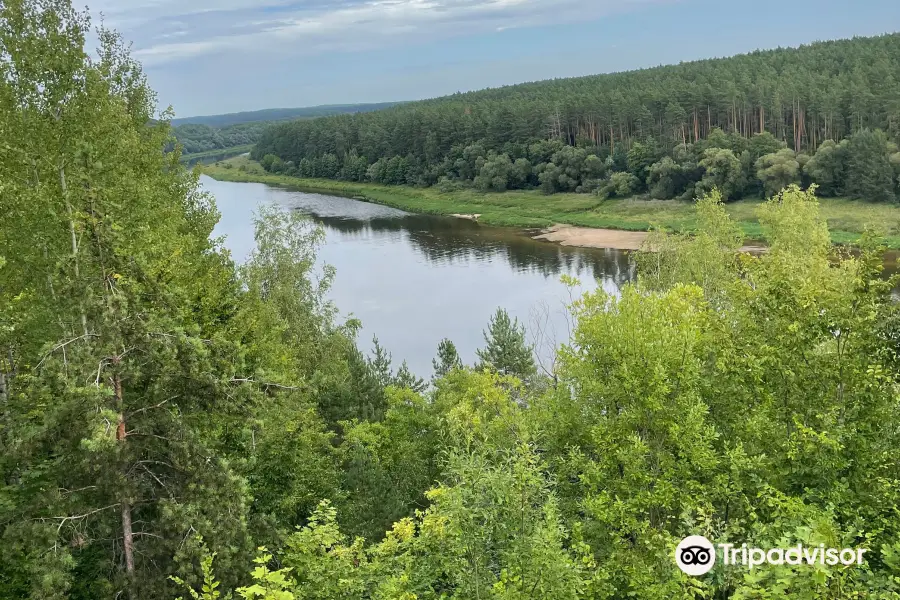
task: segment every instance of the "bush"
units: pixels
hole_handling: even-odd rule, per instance
[[[439,180],[436,186],[440,192],[445,193],[450,193],[462,189],[463,185],[457,180],[453,180],[446,176],[442,176]]]

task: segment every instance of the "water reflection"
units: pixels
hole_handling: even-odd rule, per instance
[[[395,240],[408,240],[412,247],[435,265],[498,260],[504,260],[515,271],[538,273],[548,277],[556,277],[564,273],[587,273],[591,278],[607,281],[617,287],[634,278],[634,267],[626,252],[613,249],[591,249],[567,247],[544,241],[534,240],[518,229],[488,226],[464,219],[413,214],[384,206],[316,194],[294,194],[298,195],[283,203],[311,216],[329,230],[340,232],[345,239],[365,239],[374,235],[395,234]]]
[[[253,246],[253,213],[258,205],[270,202],[305,212],[324,227],[327,239],[319,254],[320,260],[335,267],[337,273],[330,296],[344,316],[355,316],[364,323],[359,344],[367,350],[374,334],[394,356],[396,364],[406,358],[413,371],[428,378],[438,342],[446,336],[453,340],[467,364],[476,361],[475,350],[483,345],[482,331],[499,305],[527,326],[541,360],[548,360],[554,346],[569,339],[566,305],[571,295],[558,279],[564,274],[578,278],[583,283],[573,291],[575,296],[600,286],[612,293],[635,275],[627,254],[620,251],[564,247],[548,242],[534,240],[517,230],[485,226],[462,219],[411,214],[395,209],[350,199],[288,191],[257,184],[219,182],[203,176],[202,185],[215,196],[222,216],[215,233],[226,236],[226,245],[238,262],[245,260]]]
[[[564,274],[578,278],[583,284],[574,290],[575,297],[598,286],[613,293],[635,276],[634,265],[625,251],[567,247],[532,239],[516,229],[491,227],[462,219],[411,214],[396,209],[350,199],[288,191],[259,184],[218,182],[203,176],[203,186],[215,195],[222,217],[215,232],[227,236],[226,244],[237,261],[244,260],[253,247],[253,211],[262,203],[274,203],[305,212],[324,227],[327,239],[319,254],[320,261],[334,266],[337,273],[330,296],[344,316],[358,317],[363,324],[359,345],[366,350],[374,334],[394,356],[396,364],[405,358],[415,373],[427,378],[431,372],[431,360],[441,339],[448,336],[457,346],[465,363],[474,363],[476,349],[483,346],[482,331],[496,308],[501,305],[528,327],[534,343],[543,338],[538,354],[542,360],[548,360],[554,346],[569,339],[566,304],[570,299],[569,291],[558,280]],[[897,271],[896,254],[886,257],[886,274]]]

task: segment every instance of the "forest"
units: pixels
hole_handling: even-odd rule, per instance
[[[854,254],[832,246],[813,191],[789,184],[758,208],[770,250],[757,257],[737,252],[743,238],[725,212],[722,193],[714,188],[695,203],[700,226],[694,236],[657,233],[637,261],[640,277],[616,295],[593,291],[571,303],[572,333],[548,368],[537,365],[521,325],[500,308],[488,324],[476,364],[462,364],[450,338],[435,349],[434,373],[424,382],[379,347],[368,357],[357,348],[358,321],[341,321],[326,295],[335,273],[313,267],[324,232],[297,212],[263,208],[256,221],[256,250],[240,267],[210,233],[219,216],[213,200],[167,148],[173,134],[127,45],[116,33],[100,28],[98,53],[85,53],[90,20],[65,0],[6,0],[0,12],[0,317],[0,598],[39,600],[319,600],[790,598],[807,599],[900,598],[900,387],[900,314],[890,292],[896,281],[882,277],[882,247],[869,235]],[[674,563],[675,544],[689,534],[764,547],[802,545],[869,548],[865,565],[768,566],[754,570],[720,564],[705,577],[687,577]]]
[[[259,121],[218,127],[202,124],[187,124],[171,128],[176,142],[181,145],[183,155],[187,155],[207,152],[215,150],[224,150],[235,147],[255,144],[261,137],[266,128],[272,126],[273,122]],[[171,144],[169,150],[174,149],[174,144]]]
[[[815,43],[800,48],[759,51],[750,54],[621,73],[529,83],[409,103],[377,112],[279,124],[264,134],[251,155],[271,171],[295,176],[439,187],[448,193],[463,186],[489,191],[537,187],[547,192],[582,192],[617,198],[643,194],[654,198],[690,200],[717,187],[726,200],[767,196],[789,184],[817,185],[819,194],[885,202],[897,201],[900,160],[897,144],[900,126],[900,33],[877,37]]]
[[[216,150],[224,150],[256,143],[268,127],[280,121],[310,119],[341,114],[348,114],[372,111],[390,107],[397,103],[378,103],[372,104],[331,105],[289,109],[269,109],[257,111],[175,119],[170,120],[175,138],[183,147],[182,151],[185,155],[209,152]]]

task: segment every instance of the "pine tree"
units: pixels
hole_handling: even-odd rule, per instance
[[[526,343],[524,326],[520,325],[516,319],[511,320],[505,309],[498,308],[495,314],[491,317],[488,330],[484,332],[485,348],[475,351],[480,361],[478,369],[488,368],[504,374],[513,375],[523,378],[533,375],[536,371],[532,348]]]
[[[895,200],[893,181],[893,168],[890,161],[890,146],[886,135],[880,130],[863,129],[855,133],[849,138],[846,150],[846,192],[851,198],[881,202],[890,202]]]
[[[377,336],[373,336],[373,349],[372,356],[367,359],[371,371],[381,387],[390,386],[394,379],[392,368],[392,355],[380,343]]]
[[[394,378],[393,383],[396,387],[407,388],[417,393],[421,393],[426,389],[427,385],[423,379],[413,374],[408,365],[406,360],[404,359]]]
[[[437,357],[432,360],[434,371],[433,378],[434,380],[442,378],[450,372],[454,370],[462,367],[462,362],[458,354],[456,347],[450,339],[444,337],[438,345]]]
[[[0,326],[4,352],[13,362],[0,431],[0,481],[15,485],[0,489],[0,597],[104,597],[159,598],[168,596],[166,578],[191,558],[191,543],[182,544],[186,531],[202,531],[227,569],[251,551],[245,520],[228,516],[246,514],[246,496],[226,462],[216,451],[219,429],[261,396],[260,390],[246,384],[242,352],[223,333],[235,329],[234,308],[240,294],[229,260],[209,239],[217,214],[208,197],[199,190],[196,178],[178,165],[178,155],[162,153],[170,138],[167,122],[148,125],[154,115],[153,96],[118,36],[101,29],[99,57],[91,60],[83,49],[90,22],[63,0],[17,0],[0,5],[0,125],[5,141],[0,148],[0,182],[7,205],[0,243],[10,253],[0,286],[0,315],[11,315],[12,329]]]

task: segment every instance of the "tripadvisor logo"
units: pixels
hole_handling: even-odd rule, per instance
[[[863,555],[869,550],[848,548],[841,549],[827,548],[823,544],[813,547],[805,547],[801,544],[788,548],[774,548],[767,550],[749,547],[745,543],[738,547],[729,543],[720,543],[716,545],[720,551],[723,565],[743,565],[750,569],[766,564],[775,565],[812,565],[817,564],[833,566],[838,564],[859,566],[863,564]],[[717,555],[715,546],[705,537],[695,535],[684,538],[677,546],[675,552],[675,561],[679,568],[688,575],[695,576],[703,575],[711,570],[716,562]]]
[[[689,575],[696,576],[702,575],[711,570],[715,563],[716,559],[716,554],[713,545],[708,539],[702,536],[695,535],[684,538],[678,545],[675,552],[675,559],[677,564],[682,571]]]

